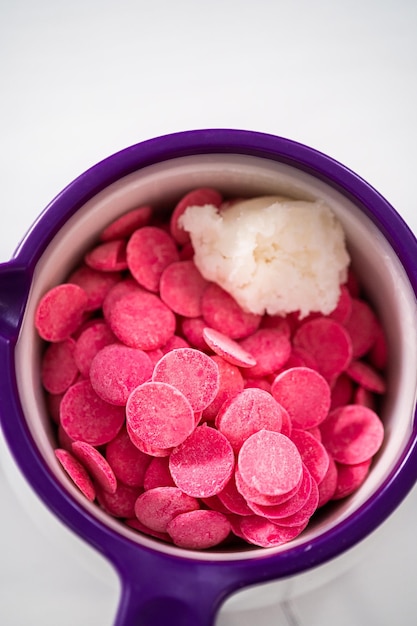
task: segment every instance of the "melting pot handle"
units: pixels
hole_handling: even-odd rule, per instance
[[[114,626],[165,626],[169,623],[173,626],[214,626],[219,607],[233,591],[250,582],[241,578],[241,573],[228,563],[203,562],[176,558],[155,551],[142,553],[139,560],[132,549],[132,554],[125,553],[116,565],[121,577],[122,591]]]
[[[31,285],[31,278],[29,270],[18,263],[18,259],[14,259],[7,263],[0,264],[0,336],[8,340],[16,341],[18,335]]]

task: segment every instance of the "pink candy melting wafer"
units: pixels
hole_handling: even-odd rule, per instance
[[[356,491],[363,483],[369,472],[371,463],[371,459],[369,459],[360,463],[347,465],[347,464],[336,463],[337,471],[337,482],[335,491],[332,497],[333,500],[338,500],[346,497]]]
[[[168,265],[179,260],[179,256],[177,248],[174,241],[170,235],[160,228],[152,226],[146,226],[135,231],[130,238],[127,247],[127,262],[131,273],[140,285],[153,292],[158,292],[160,281],[163,272]]]
[[[126,427],[128,435],[132,442],[138,449],[138,450],[151,457],[160,458],[169,457],[173,449],[172,447],[165,448],[161,448],[150,444],[139,437],[136,432],[131,429],[127,423]]]
[[[121,271],[127,269],[126,250],[126,244],[124,240],[113,240],[98,245],[85,255],[84,260],[87,266],[93,269],[104,272],[112,272]]]
[[[197,317],[202,315],[201,302],[202,295],[209,283],[202,276],[192,260],[174,262],[167,266],[161,275],[159,288],[162,301],[166,304],[177,314],[187,317]]]
[[[145,205],[129,211],[113,221],[100,233],[100,240],[104,242],[113,240],[122,239],[130,236],[135,230],[148,224],[152,216],[153,212],[152,206]]]
[[[82,288],[74,284],[64,283],[53,288],[46,293],[41,299],[37,307],[35,314],[35,326],[39,334],[44,340],[52,342],[62,341],[68,338],[80,325],[88,305],[88,295]]]
[[[230,512],[240,515],[251,515],[253,513],[246,500],[238,490],[236,484],[235,475],[232,476],[223,489],[217,496],[220,501],[226,508]]]
[[[91,364],[96,354],[106,346],[117,342],[116,337],[105,322],[99,320],[89,325],[85,330],[80,333],[77,339],[75,347],[74,356],[75,362],[82,376],[87,377],[89,376]]]
[[[169,457],[156,457],[152,458],[145,472],[143,483],[144,491],[158,487],[171,486],[175,486],[174,482],[169,469]]]
[[[363,361],[355,360],[352,361],[347,369],[347,373],[351,379],[366,389],[375,393],[381,394],[385,393],[386,389],[385,379],[370,365]]]
[[[317,508],[319,500],[319,493],[317,485],[313,478],[311,485],[311,490],[308,498],[302,507],[302,508],[290,515],[285,517],[280,517],[279,521],[278,521],[281,526],[298,528],[301,526],[306,526]]]
[[[199,509],[200,507],[198,500],[186,494],[176,487],[165,486],[151,489],[140,495],[135,504],[135,512],[137,519],[148,527],[158,532],[166,532],[168,524],[179,514]]]
[[[183,196],[174,208],[170,220],[170,232],[175,241],[180,244],[186,244],[190,239],[189,233],[183,229],[180,223],[180,217],[189,206],[197,206],[212,205],[219,207],[222,202],[222,197],[217,190],[210,188],[199,188],[189,192]]]
[[[149,528],[143,524],[136,518],[130,518],[125,520],[126,525],[131,528],[139,532],[161,540],[167,543],[172,543],[171,537],[166,533],[161,533],[153,530]]]
[[[275,328],[264,328],[255,332],[250,336],[240,342],[241,347],[255,358],[256,364],[245,369],[244,375],[250,377],[261,377],[269,375],[283,367],[291,355],[291,344],[287,333]]]
[[[117,486],[117,479],[112,469],[107,461],[97,449],[89,444],[81,441],[75,441],[72,445],[72,450],[74,454],[104,491],[111,493],[115,493]]]
[[[271,388],[271,392],[276,401],[284,407],[288,412],[292,421],[293,427],[305,429],[311,428],[321,423],[326,417],[330,408],[331,398],[331,393],[330,388],[326,380],[317,371],[304,367],[296,367],[284,371],[275,378]]]
[[[68,450],[57,448],[55,451],[55,455],[58,460],[70,478],[87,499],[93,502],[96,496],[94,485],[85,468]]]
[[[218,545],[227,539],[231,530],[231,526],[227,517],[218,511],[199,509],[201,510],[192,511],[178,515],[168,524],[167,530],[175,545],[183,548],[196,549],[207,549]]]
[[[312,356],[316,364],[318,370],[326,380],[331,381],[347,368],[352,358],[352,341],[346,329],[339,323],[331,319],[323,317],[308,321],[301,325],[295,334],[293,341],[294,346],[304,350]]]
[[[151,378],[153,367],[152,361],[144,351],[119,344],[112,344],[105,347],[97,353],[91,364],[89,375],[92,386],[98,395],[109,403],[119,405],[125,405],[131,392],[137,387]]]
[[[206,323],[201,316],[196,318],[185,318],[181,320],[181,329],[182,333],[189,344],[193,347],[203,351],[207,350],[207,344],[203,336],[203,332],[206,327]]]
[[[232,447],[224,435],[216,430],[204,424],[195,429],[193,433],[179,446],[171,454],[169,464],[170,471],[176,485],[188,495],[199,498],[204,498],[218,494],[225,486],[232,475],[235,461]]]
[[[69,388],[62,399],[60,407],[61,424],[68,436],[75,441],[80,440],[95,446],[99,446],[109,442],[114,438],[122,427],[125,419],[123,407],[112,405],[102,400],[95,392],[89,380],[83,380],[76,383]]]
[[[217,364],[207,355],[199,351],[192,348],[179,348],[164,355],[155,366],[152,377],[152,381],[167,383],[177,388],[189,400],[194,412],[202,411],[213,401],[217,394],[219,389],[219,373]]]
[[[97,499],[102,508],[111,515],[118,518],[133,518],[135,515],[135,504],[137,499],[143,490],[139,488],[132,487],[119,483],[115,493],[110,493],[101,489],[97,489]]]
[[[156,295],[139,290],[123,296],[114,303],[109,315],[109,325],[116,337],[127,346],[144,350],[150,350],[162,347],[174,335],[176,324],[175,315]]]
[[[312,488],[312,477],[305,465],[303,468],[303,477],[300,486],[295,494],[290,498],[281,504],[273,506],[258,505],[252,502],[249,505],[253,513],[267,518],[278,523],[280,518],[284,518],[299,512],[307,502],[310,496]]]
[[[291,440],[295,443],[303,461],[307,468],[318,485],[323,479],[328,469],[329,463],[329,455],[326,449],[318,439],[312,433],[302,430],[293,428],[291,435]]]
[[[130,294],[128,293],[146,292],[145,288],[140,287],[136,280],[132,278],[127,278],[122,280],[109,290],[104,299],[102,306],[103,317],[108,322],[114,304],[124,296]]]
[[[209,348],[211,348],[217,355],[222,357],[231,364],[244,368],[256,366],[256,360],[250,353],[243,349],[240,344],[214,329],[207,327],[203,329],[203,336]]]
[[[193,410],[189,401],[177,388],[164,382],[154,381],[142,384],[132,391],[126,405],[126,419],[129,432],[133,432],[140,439],[151,446],[165,449],[180,445],[191,433],[195,426],[195,419]]]
[[[238,452],[246,440],[253,434],[261,430],[266,430],[280,432],[282,424],[282,411],[280,406],[268,392],[255,388],[249,388],[242,391],[232,398],[223,404],[216,418],[216,426],[227,438],[231,444],[235,452]]]
[[[365,301],[353,297],[352,302],[352,308],[351,313],[348,319],[344,324],[350,336],[352,344],[352,354],[355,359],[363,356],[370,350],[376,339],[379,327],[377,319],[371,308]]]
[[[203,318],[207,326],[219,331],[232,339],[237,339],[246,337],[250,335],[259,327],[262,317],[254,314],[243,311],[231,295],[230,295],[215,283],[210,283],[203,293],[201,302]]]
[[[217,364],[219,373],[219,389],[214,399],[203,411],[203,417],[208,420],[214,420],[224,402],[237,395],[244,387],[244,380],[238,367],[231,364],[226,361],[221,357],[215,355],[211,358]]]
[[[76,284],[85,290],[88,296],[88,301],[86,310],[91,311],[97,310],[101,307],[106,296],[110,289],[120,282],[122,275],[118,272],[108,272],[98,271],[83,264],[73,272],[69,277],[67,282]]]
[[[322,442],[335,461],[346,464],[357,464],[370,459],[378,451],[382,444],[384,433],[383,425],[377,414],[367,407],[360,405],[347,405],[333,410],[325,421],[321,424]]]
[[[249,486],[254,488],[263,494],[272,496],[286,494],[299,484],[302,477],[303,466],[300,454],[294,443],[287,437],[277,432],[261,430],[252,435],[245,441],[240,449],[238,459],[238,467],[241,477]]]
[[[248,503],[250,505],[253,503],[268,506],[274,506],[279,505],[286,501],[296,494],[300,486],[302,478],[301,474],[300,480],[295,487],[286,493],[276,496],[270,496],[262,494],[260,491],[249,485],[243,480],[239,472],[238,468],[235,469],[235,480],[237,489]]]
[[[105,456],[117,479],[128,486],[135,487],[143,487],[145,479],[146,472],[151,462],[152,458],[138,449],[132,442],[125,428],[122,428],[114,439],[107,444],[105,451]]]
[[[75,341],[70,338],[61,342],[50,344],[43,355],[41,369],[41,378],[44,388],[52,394],[60,394],[66,391],[74,382],[78,376],[79,372],[74,356],[75,350]]]
[[[238,523],[241,536],[249,543],[262,547],[272,547],[284,544],[298,536],[305,528],[305,524],[299,527],[283,527],[257,515],[241,517]]]
[[[325,476],[318,486],[319,494],[319,501],[317,507],[318,509],[328,503],[333,497],[336,491],[338,478],[338,473],[335,461],[329,455],[329,466]]]

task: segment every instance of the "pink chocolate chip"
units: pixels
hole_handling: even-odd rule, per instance
[[[178,251],[175,242],[170,235],[160,228],[153,226],[146,226],[135,231],[130,238],[127,247],[127,261],[130,272],[140,285],[153,292],[158,292],[162,273],[168,265],[179,260]]]
[[[216,430],[204,424],[195,429],[193,433],[179,446],[172,451],[169,463],[170,471],[176,485],[187,494],[199,498],[205,498],[219,493],[224,487],[232,475],[234,464],[234,455],[231,445],[223,434]]]
[[[331,398],[331,393],[329,385],[322,375],[314,370],[304,367],[295,367],[284,371],[275,378],[271,388],[271,392],[276,401],[284,407],[289,413],[292,423],[295,428],[307,429],[319,425],[326,417],[330,408]]]
[[[66,392],[61,402],[60,408],[61,424],[68,436],[75,441],[80,440],[95,446],[99,446],[109,442],[117,435],[124,422],[124,408],[107,403],[98,396],[92,387],[89,380],[81,380],[70,387]]]
[[[119,344],[111,344],[99,351],[92,361],[89,374],[91,383],[97,394],[107,402],[118,405],[125,405],[131,392],[137,387],[151,378],[153,367],[152,361],[144,351]]]
[[[231,530],[231,526],[227,517],[223,514],[219,512],[210,510],[201,509],[177,515],[167,526],[167,530],[175,545],[183,548],[194,549],[205,549],[213,547],[220,544],[226,540]]]
[[[179,514],[199,509],[200,507],[197,499],[186,494],[176,487],[164,486],[160,486],[149,490],[140,495],[135,504],[135,513],[138,520],[153,530],[159,532],[166,532],[168,524]]]
[[[71,334],[75,332],[82,322],[84,313],[87,309],[88,303],[88,295],[82,288],[77,285],[68,283],[64,283],[49,290],[41,299],[37,307],[35,314],[35,326],[40,336],[47,341],[54,342],[62,341],[68,338]]]
[[[171,384],[158,381],[145,383],[135,388],[130,395],[126,407],[126,418],[129,434],[133,432],[138,438],[153,447],[165,449],[179,445],[191,434],[195,426],[195,419],[193,410],[190,403],[183,393]]]
[[[192,348],[180,348],[165,354],[155,366],[152,377],[152,381],[167,383],[177,388],[189,400],[194,412],[203,411],[215,398],[219,389],[219,372],[217,364],[207,355],[202,352]]]

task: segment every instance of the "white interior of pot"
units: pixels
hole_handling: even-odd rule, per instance
[[[57,480],[91,514],[110,527],[140,544],[173,554],[201,559],[225,559],[254,558],[284,551],[295,545],[307,543],[350,515],[373,494],[384,481],[399,458],[410,436],[415,406],[417,359],[417,333],[415,297],[403,268],[393,250],[374,224],[349,200],[326,184],[294,168],[264,159],[235,155],[203,155],[170,160],[138,171],[118,181],[93,198],[70,219],[50,243],[37,266],[21,333],[16,350],[16,364],[20,397],[29,427],[37,446]],[[93,243],[104,226],[123,213],[142,204],[151,204],[162,210],[169,208],[187,191],[198,186],[213,186],[228,196],[250,196],[276,193],[304,199],[321,198],[330,205],[344,227],[354,267],[386,330],[389,347],[388,389],[382,412],[386,433],[383,449],[379,453],[363,486],[352,496],[334,505],[319,523],[313,523],[293,542],[276,548],[227,551],[193,552],[166,545],[136,532],[109,516],[96,505],[87,501],[67,477],[55,458],[53,432],[45,407],[40,381],[40,364],[41,344],[34,329],[34,312],[40,297],[51,287],[63,281]]]

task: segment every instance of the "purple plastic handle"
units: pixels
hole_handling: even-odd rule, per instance
[[[417,481],[417,438],[416,425],[399,460],[379,489],[355,513],[312,541],[307,549],[301,545],[289,548],[280,554],[270,555],[259,550],[257,558],[242,558],[238,560],[201,560],[170,554],[138,544],[101,522],[80,505],[56,480],[33,440],[21,407],[16,381],[14,349],[20,330],[34,270],[46,247],[69,218],[94,195],[122,177],[146,166],[177,157],[201,154],[229,153],[256,156],[291,165],[324,181],[352,200],[375,223],[391,245],[407,273],[412,287],[417,295],[417,242],[406,224],[384,198],[361,178],[334,160],[306,146],[280,137],[247,131],[214,129],[184,132],[157,138],[132,146],[104,160],[77,178],[46,208],[10,262],[0,266],[0,414],[3,431],[14,458],[33,489],[55,515],[76,533],[110,560],[118,571],[122,582],[122,593],[115,626],[163,626],[167,624],[205,626],[213,625],[218,607],[232,592],[250,585],[291,576],[305,571],[331,560],[366,537],[394,511]]]

